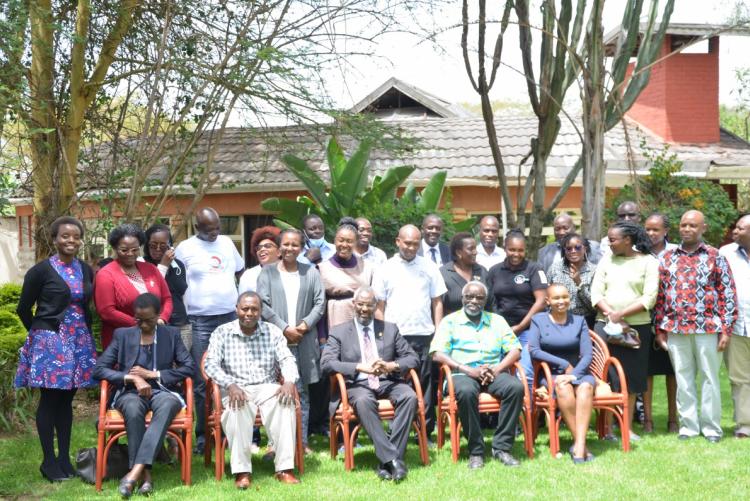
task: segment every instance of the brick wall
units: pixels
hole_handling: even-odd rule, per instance
[[[653,67],[649,83],[628,113],[630,117],[667,141],[683,143],[713,143],[719,141],[719,38],[715,37],[710,40],[708,54],[674,54]],[[671,44],[670,36],[666,35],[660,53],[660,57],[668,55]],[[627,73],[632,73],[632,63]]]

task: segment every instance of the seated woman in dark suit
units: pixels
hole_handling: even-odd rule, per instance
[[[152,293],[143,293],[136,298],[133,305],[137,327],[119,328],[115,330],[112,342],[98,360],[93,376],[99,380],[106,380],[118,388],[111,405],[122,413],[127,431],[130,472],[120,481],[119,492],[124,498],[130,497],[137,482],[143,478],[139,494],[150,494],[153,489],[150,469],[155,457],[163,442],[167,429],[175,416],[185,404],[182,398],[176,391],[176,385],[194,373],[194,362],[182,341],[179,328],[157,324],[161,310],[160,300]],[[148,411],[154,411],[149,428],[145,427],[145,417]]]
[[[570,451],[571,458],[575,464],[591,461],[594,456],[586,450],[585,440],[592,408],[595,379],[588,371],[592,360],[592,345],[587,325],[584,317],[569,312],[571,300],[567,288],[561,284],[553,284],[548,287],[546,301],[550,311],[536,314],[532,319],[529,334],[529,350],[532,360],[549,363],[554,382],[541,381],[542,385],[554,384],[554,390],[561,413],[574,438],[574,444]]]

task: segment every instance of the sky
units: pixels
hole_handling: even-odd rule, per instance
[[[478,96],[471,86],[465,69],[460,46],[461,26],[446,30],[437,37],[437,44],[425,42],[411,35],[399,34],[387,35],[380,39],[373,57],[360,57],[352,60],[351,66],[337,68],[325,82],[337,106],[348,108],[363,98],[389,78],[394,76],[448,101],[478,103]],[[527,102],[528,98],[521,62],[517,30],[511,25],[506,32],[503,62],[490,97],[495,100]],[[720,43],[720,103],[731,105],[735,102],[736,94],[733,90],[736,86],[735,69],[742,66],[750,66],[750,37],[722,36]],[[735,0],[677,0],[670,22],[689,23],[725,23]],[[605,5],[604,17],[605,33],[619,24],[624,0],[610,0]],[[460,22],[460,2],[456,1],[440,16],[447,24]],[[491,1],[487,3],[499,12],[501,1]],[[532,33],[535,41],[534,52],[538,53],[538,33]],[[487,36],[491,42],[494,37]],[[577,94],[572,88],[569,92]]]

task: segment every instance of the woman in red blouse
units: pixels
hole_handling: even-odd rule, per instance
[[[96,309],[102,321],[101,338],[103,350],[111,343],[114,328],[135,326],[133,303],[136,297],[143,293],[149,292],[159,297],[163,306],[158,323],[163,324],[167,322],[172,312],[172,300],[167,284],[155,265],[137,260],[146,237],[143,230],[133,224],[127,223],[117,227],[111,231],[108,240],[115,253],[115,259],[99,270],[95,278],[94,296]]]

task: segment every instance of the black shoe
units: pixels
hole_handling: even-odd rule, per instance
[[[74,478],[76,475],[76,471],[71,463],[68,458],[58,458],[58,464],[63,474],[70,479]]]
[[[469,469],[479,469],[484,467],[484,460],[483,456],[479,455],[470,455],[467,467],[468,466]]]
[[[684,441],[694,438],[694,436],[685,434],[679,434],[678,437],[679,440]]]
[[[717,443],[721,440],[721,436],[707,436],[706,439],[708,442],[713,443]]]
[[[380,463],[377,469],[377,474],[380,479],[385,481],[389,481],[392,480],[392,476],[390,470],[386,464]]]
[[[512,456],[509,452],[503,451],[493,451],[493,457],[500,462],[506,466],[511,467],[516,467],[520,465],[520,462]]]
[[[405,464],[402,460],[398,459],[394,459],[384,465],[390,472],[392,480],[395,482],[399,482],[406,478],[408,472],[407,468]]]
[[[50,482],[61,482],[70,479],[61,469],[58,463],[56,462],[46,464],[42,463],[39,468],[40,473],[44,478]]]
[[[119,484],[118,492],[123,499],[127,499],[131,497],[133,493],[136,484],[136,480],[132,480],[127,478],[127,476],[122,478]]]

